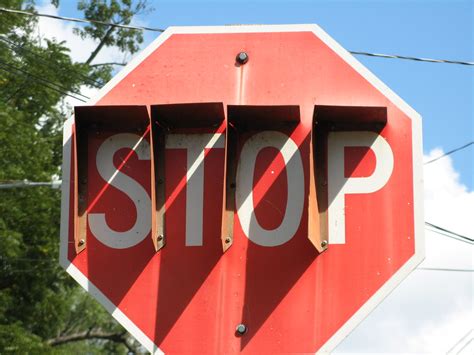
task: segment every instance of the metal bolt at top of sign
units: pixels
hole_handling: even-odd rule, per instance
[[[245,52],[239,52],[236,58],[237,63],[239,63],[241,65],[246,64],[248,62],[249,58],[248,54]]]

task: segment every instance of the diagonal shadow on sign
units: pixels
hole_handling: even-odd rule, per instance
[[[293,238],[281,245],[273,247],[261,246],[249,239],[246,260],[246,277],[244,306],[242,313],[242,323],[247,326],[247,333],[241,338],[241,351],[251,344],[252,339],[299,280],[319,254],[308,238],[307,221],[308,172],[307,170],[303,185],[305,200],[301,222]],[[277,149],[261,153],[255,164],[253,200],[256,218],[261,227],[268,230],[276,229],[282,221],[283,214],[289,201],[281,198],[287,194],[288,172]],[[332,202],[328,198],[326,186],[332,182],[327,182],[328,151],[327,147],[329,127],[323,126],[317,131],[315,148],[316,165],[316,178],[318,185],[318,208],[320,215],[321,223],[326,223],[328,205]],[[280,329],[270,326],[275,333],[283,334],[281,340],[285,338],[285,327],[291,333],[292,328],[298,327],[299,338],[308,340],[305,344],[316,343],[317,335],[313,326],[309,324],[285,324],[277,323]],[[356,173],[361,164],[370,152],[370,148],[362,148],[351,151],[344,161],[344,176],[349,177]],[[297,312],[306,312],[306,307],[287,307],[292,314],[287,318],[296,319],[305,319],[304,315],[298,316]],[[310,148],[308,135],[298,148],[302,158],[306,157]],[[251,225],[247,235],[254,235],[258,232],[255,223]],[[267,179],[274,171],[278,173],[276,177]],[[291,160],[298,158],[294,154],[287,166],[291,165]],[[344,185],[338,185],[336,190],[341,190]],[[277,160],[281,160],[280,164],[275,164]],[[381,131],[376,128],[377,134]],[[286,211],[290,214],[295,211]],[[283,343],[281,349],[285,350]],[[261,191],[257,193],[259,186]],[[367,170],[366,166],[361,169]],[[326,227],[321,229],[327,231]]]
[[[114,130],[105,130],[101,132],[90,132],[88,138],[89,181],[88,206],[89,217],[93,214],[102,214],[106,210],[105,224],[112,226],[109,228],[125,231],[131,229],[136,218],[137,211],[129,196],[125,195],[116,185],[120,175],[129,176],[142,186],[146,186],[150,168],[149,153],[149,128],[144,133],[132,134],[125,130],[132,140],[133,149],[127,148],[122,148],[112,153],[113,163],[116,169],[113,175],[105,181],[103,177],[99,176],[96,165],[101,163],[96,161],[98,148],[105,140],[118,133],[125,133]],[[141,226],[144,231],[136,244],[128,248],[110,247],[99,241],[100,237],[91,231],[91,222],[89,218],[87,229],[88,236],[87,243],[87,249],[88,276],[93,285],[99,285],[105,294],[115,305],[119,305],[139,276],[155,255],[149,232],[146,232],[147,225]],[[138,200],[144,210],[150,209],[146,202]],[[137,150],[141,150],[142,160],[137,154]],[[120,237],[116,239],[128,239],[129,237]]]
[[[166,205],[165,221],[167,240],[165,247],[160,250],[161,257],[159,271],[158,291],[154,343],[160,347],[163,342],[217,263],[222,256],[222,249],[220,241],[220,224],[215,222],[221,219],[224,154],[224,149],[205,149],[204,160],[193,170],[204,169],[204,199],[186,201],[186,187],[193,184],[202,177],[195,173],[187,175],[187,166],[186,149],[168,149],[166,151],[165,185]],[[186,246],[186,239],[194,241],[193,231],[186,231],[186,204],[191,205],[191,209],[201,209],[206,212],[202,229],[202,245]],[[164,351],[174,351],[165,347]],[[205,223],[210,220],[214,223]]]
[[[383,125],[371,123],[363,125],[345,124],[339,127],[334,122],[320,122],[315,130],[313,139],[314,143],[315,171],[315,179],[317,194],[317,202],[320,220],[323,223],[321,231],[329,241],[328,210],[335,202],[335,197],[339,195],[344,188],[348,180],[340,178],[330,180],[330,176],[328,176],[329,158],[334,163],[339,165],[338,171],[346,178],[353,177],[360,177],[364,178],[373,174],[377,163],[373,151],[369,148],[373,145],[375,138],[383,130]],[[363,131],[370,134],[364,134],[364,138],[359,145],[343,147],[342,153],[342,157],[336,151],[329,151],[329,136],[336,133],[352,132]]]
[[[203,227],[203,243],[206,247],[186,247],[185,237],[186,201],[186,179],[196,179],[194,175],[186,177],[187,168],[186,164],[185,151],[171,150],[167,153],[166,161],[173,165],[173,169],[166,169],[166,196],[173,196],[172,202],[167,204],[167,235],[172,236],[167,242],[167,246],[160,251],[160,262],[158,288],[158,299],[155,329],[155,344],[160,345],[167,336],[221,257],[220,230],[218,223],[205,223]],[[301,221],[295,236],[283,245],[269,248],[260,246],[248,240],[245,295],[241,321],[248,326],[248,332],[242,339],[241,344],[242,350],[250,343],[253,337],[294,286],[318,255],[306,235],[307,213],[303,212]],[[256,189],[254,199],[256,217],[261,226],[270,230],[276,228],[282,219],[282,214],[288,202],[281,198],[282,194],[286,194],[287,173],[282,162],[277,162],[281,157],[277,149],[268,149],[257,158],[253,179]],[[122,271],[126,278],[114,278],[114,295],[107,295],[115,304],[119,304],[135,280],[151,259],[157,256],[154,252],[149,236],[141,244],[143,251],[134,259],[111,267],[102,256],[100,243],[88,245],[88,258],[95,269],[90,269],[90,278],[94,284],[97,277],[103,279],[107,269],[114,273]],[[223,177],[223,150],[207,150],[205,154],[205,165],[210,163],[215,165],[214,169],[204,169],[206,185],[214,187],[205,189],[204,209],[213,222],[221,219],[222,188]],[[129,169],[136,159],[132,150],[123,154],[119,170]],[[308,136],[299,147],[302,159],[306,158],[309,147]],[[99,202],[100,196],[111,186],[106,184],[100,190],[97,196],[89,196],[90,201]],[[357,161],[353,161],[346,167],[346,174],[351,174],[357,167]],[[277,161],[274,177],[268,181],[264,177]],[[125,251],[115,250],[116,256],[115,260],[125,260],[119,256]],[[322,155],[327,155],[325,143],[315,148],[324,150]],[[303,188],[307,197],[307,170]],[[317,167],[325,166],[327,162],[323,160]],[[307,211],[307,203],[305,199],[303,211]],[[307,327],[308,336],[311,336],[311,327]],[[253,235],[255,231],[250,230],[248,235]],[[97,269],[103,270],[95,275]],[[238,238],[247,238],[241,234]],[[360,154],[361,161],[365,154]],[[102,263],[103,268],[96,268]]]
[[[246,276],[244,305],[242,313],[242,323],[246,325],[248,330],[241,340],[241,350],[245,349],[260,328],[287,294],[291,291],[295,284],[319,254],[307,237],[307,200],[308,188],[305,182],[309,180],[306,171],[305,178],[300,182],[291,182],[302,184],[298,187],[304,190],[304,203],[300,222],[294,236],[284,244],[272,247],[262,246],[249,240],[246,259]],[[287,192],[288,174],[284,166],[283,160],[277,149],[267,149],[262,150],[256,160],[254,177],[254,201],[256,218],[260,227],[269,230],[275,229],[281,224],[290,196],[286,199],[282,198]],[[301,159],[306,159],[309,147],[309,135],[298,148],[301,153]],[[253,235],[258,232],[254,224],[250,226],[249,235]],[[292,165],[292,160],[300,158],[297,154],[293,154],[286,165]],[[308,165],[302,165],[307,169]],[[288,214],[295,211],[287,211]]]

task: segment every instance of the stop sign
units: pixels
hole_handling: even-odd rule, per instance
[[[419,115],[315,24],[287,26],[170,27],[139,56],[106,85],[88,107],[76,108],[75,118],[65,123],[61,236],[61,264],[73,278],[87,290],[150,352],[330,352],[423,259],[422,171],[421,120]]]

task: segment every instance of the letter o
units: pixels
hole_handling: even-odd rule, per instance
[[[237,213],[244,232],[249,239],[259,245],[268,247],[279,246],[289,241],[295,234],[299,227],[304,205],[304,175],[301,155],[295,142],[289,136],[277,131],[263,131],[255,134],[246,141],[242,149],[237,172],[236,195]],[[287,203],[285,212],[281,225],[272,230],[263,229],[258,222],[255,214],[253,202],[253,179],[256,160],[258,153],[265,147],[272,147],[279,150],[284,160],[288,183],[287,194]]]

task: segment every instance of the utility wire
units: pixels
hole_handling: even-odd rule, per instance
[[[19,44],[14,42],[3,36],[0,36],[0,41],[4,42],[14,51],[18,54],[23,53],[29,53],[46,66],[51,68],[51,62],[46,58],[38,54],[33,51],[26,48]],[[83,74],[77,70],[71,70],[82,78],[87,81],[87,84],[98,88],[101,88],[103,85],[99,82]]]
[[[48,186],[52,188],[60,188],[62,181],[60,180],[48,182],[33,182],[26,180],[21,181],[12,181],[0,182],[0,189],[5,189],[20,188],[42,186]],[[432,231],[440,234],[445,236],[453,238],[457,240],[466,242],[470,244],[474,244],[474,239],[451,231],[445,228],[441,227],[429,222],[425,221],[425,225],[433,229]]]
[[[46,182],[32,182],[27,180],[23,180],[23,181],[0,182],[0,190],[3,189],[22,188],[29,187],[48,186],[54,189],[56,189],[60,188],[61,184],[60,180],[56,181]]]
[[[32,261],[33,262],[57,262],[58,260],[54,258],[35,258],[15,257],[8,257],[0,256],[0,262],[2,262],[6,263],[7,261],[10,262],[14,261],[15,262],[19,261],[19,263],[26,261],[28,262]]]
[[[16,67],[4,62],[0,61],[0,69],[5,71],[10,72],[7,68],[13,69],[26,75],[30,77],[34,80],[41,83],[48,88],[64,95],[69,96],[85,103],[86,101],[65,91],[67,89],[55,83],[48,80],[32,74],[26,70]],[[73,93],[81,96],[89,100],[89,97],[79,93],[71,91]]]
[[[473,66],[474,62],[468,61],[460,61],[452,60],[438,59],[424,58],[407,56],[395,55],[384,54],[372,53],[356,51],[348,51],[351,53],[357,55],[361,55],[365,56],[385,58],[398,59],[409,60],[423,62],[437,63],[456,64],[462,65]]]
[[[110,26],[145,31],[164,32],[164,29],[146,27],[142,26],[121,25],[97,20],[90,20],[67,17],[38,13],[33,13],[19,10],[0,8],[0,12],[12,13],[31,16],[44,17],[60,20],[77,22],[84,23],[91,23]],[[440,63],[455,64],[473,66],[474,62],[470,61],[463,61],[439,59],[424,58],[408,56],[394,55],[373,53],[358,51],[348,51],[355,55],[361,55],[374,57],[398,59],[409,60],[423,62]]]
[[[437,230],[431,229],[428,230],[430,231],[437,234],[454,239],[454,240],[466,243],[472,245],[474,244],[474,243],[467,240],[456,237],[448,233],[445,233]]]
[[[23,73],[35,79],[54,85],[61,89],[65,91],[68,91],[75,94],[83,97],[87,99],[89,99],[89,97],[84,95],[77,91],[69,90],[65,87],[57,83],[48,80],[41,77],[37,75],[32,74],[29,72],[21,68],[12,65],[8,63],[4,62],[0,60],[0,65],[4,64],[2,65],[12,68],[12,69]]]
[[[455,272],[474,272],[474,269],[465,269],[447,268],[429,267],[419,267],[415,269],[417,270],[436,271]]]
[[[127,25],[111,23],[98,20],[90,20],[59,16],[47,14],[39,13],[35,13],[24,11],[4,8],[0,8],[0,12],[19,14],[23,15],[39,17],[45,17],[55,19],[83,23],[88,23],[97,24],[115,27],[120,28],[138,30],[145,31],[164,32],[164,29],[155,28],[140,26]]]
[[[474,243],[471,238],[462,236],[462,237],[457,236],[456,233],[453,232],[448,230],[444,231],[435,229],[431,227],[427,227],[431,229],[428,229],[428,230],[434,233],[448,237],[458,241],[461,241],[467,243],[471,245],[474,245]]]
[[[468,337],[474,330],[474,328],[472,329],[471,329],[462,337],[445,353],[448,354],[452,354],[453,350],[465,340],[466,340],[469,342],[466,344],[464,344],[460,350],[461,350],[474,338],[474,336],[469,340]],[[461,351],[457,351],[456,354],[459,354],[460,352]],[[456,350],[458,350],[457,348]]]
[[[43,267],[39,268],[38,266],[33,266],[32,268],[28,269],[24,269],[8,268],[4,267],[3,269],[3,273],[25,273],[34,272],[45,271],[54,270],[58,268],[59,267],[59,263],[57,266],[51,266]]]
[[[35,271],[41,268],[41,270],[52,270],[57,268],[57,265],[53,265],[49,266],[41,263],[57,263],[57,259],[40,259],[18,258],[2,258],[3,264],[3,270],[12,273],[18,273]],[[473,273],[474,269],[449,268],[433,267],[419,267],[415,270],[426,271],[454,272],[462,272]],[[26,261],[30,264],[28,268],[19,268],[17,263],[16,265],[8,263],[9,259]]]
[[[474,141],[472,141],[468,143],[460,147],[459,147],[447,152],[440,156],[430,160],[424,163],[424,165],[427,165],[436,161],[444,157],[449,155],[466,148],[473,144],[474,144]]]
[[[50,182],[33,182],[26,180],[21,181],[16,181],[0,182],[0,190],[3,189],[22,188],[42,186],[48,186],[52,188],[57,189],[61,186],[61,180],[54,181]],[[431,228],[433,232],[437,233],[444,236],[473,245],[474,243],[474,239],[467,237],[457,233],[451,231],[439,226],[433,224],[429,222],[425,222],[425,225]]]
[[[448,233],[453,236],[457,238],[461,239],[468,242],[469,243],[474,244],[474,239],[464,236],[454,232],[448,230],[444,228],[425,221],[425,225],[436,230],[444,233]]]
[[[26,261],[26,264],[30,263],[31,264],[38,264],[46,262],[47,263],[55,263],[59,261],[57,259],[49,258],[38,259],[28,258],[19,258],[14,257],[10,258],[4,258],[0,259],[5,264],[3,268],[9,267],[9,270],[18,270],[22,271],[23,269],[14,268],[18,267],[21,262]],[[429,267],[419,267],[415,270],[433,271],[454,272],[474,272],[474,269],[456,268]],[[15,264],[7,263],[11,261],[20,261],[20,263]],[[36,265],[35,268],[39,266]]]
[[[472,338],[461,347],[457,353],[458,354],[459,354],[473,342],[474,338]]]

